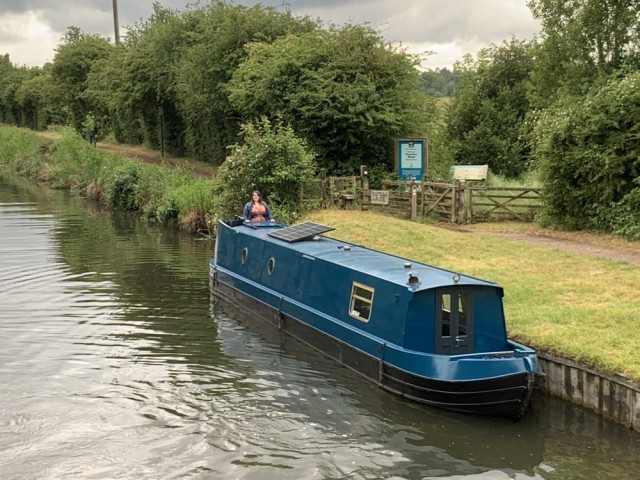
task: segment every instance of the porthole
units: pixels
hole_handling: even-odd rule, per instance
[[[269,276],[270,275],[272,275],[275,267],[275,258],[271,257],[269,260],[267,268]]]
[[[241,261],[243,265],[247,263],[249,253],[247,247],[245,247],[242,252],[241,257]]]

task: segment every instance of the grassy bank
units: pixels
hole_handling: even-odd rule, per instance
[[[527,244],[480,233],[462,233],[360,211],[324,211],[311,213],[306,219],[336,227],[335,237],[496,282],[505,288],[505,309],[510,336],[538,349],[565,357],[607,372],[619,373],[640,382],[640,335],[636,332],[640,312],[640,267],[561,252],[545,246]],[[66,133],[48,148],[34,133],[10,127],[0,127],[0,168],[62,188],[70,188],[82,195],[100,200],[110,206],[139,211],[151,219],[167,223],[175,222],[186,230],[197,231],[207,214],[215,217],[211,180],[197,178],[187,170],[175,170],[162,166],[148,165],[94,149],[74,133]]]
[[[50,185],[55,188],[69,189],[80,195],[104,204],[111,208],[123,209],[140,213],[151,220],[166,224],[174,224],[187,231],[208,233],[207,213],[213,211],[212,180],[195,175],[190,169],[171,168],[163,165],[150,165],[93,147],[72,130],[65,130],[59,139],[52,142],[28,130],[0,125],[0,167]]]
[[[510,336],[543,351],[559,355],[610,373],[619,373],[640,381],[640,336],[637,329],[640,311],[640,267],[562,252],[548,247],[522,243],[485,234],[463,233],[359,211],[320,211],[307,216],[308,220],[335,227],[334,236],[341,239],[496,282],[505,288],[505,311]]]

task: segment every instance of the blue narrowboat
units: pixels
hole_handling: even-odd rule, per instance
[[[544,376],[535,351],[507,337],[502,300],[504,290],[494,283],[330,238],[322,234],[334,229],[311,222],[290,226],[277,222],[245,223],[236,220],[218,222],[214,259],[210,261],[210,292],[257,314],[278,328],[317,349],[372,380],[385,389],[417,402],[454,411],[518,419],[528,408],[537,378]]]

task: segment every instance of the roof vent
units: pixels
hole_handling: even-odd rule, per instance
[[[413,271],[409,271],[408,276],[407,285],[412,286],[418,285],[421,283],[417,275],[417,272]]]

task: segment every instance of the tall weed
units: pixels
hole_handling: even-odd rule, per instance
[[[45,160],[43,155],[46,149],[38,136],[28,130],[9,126],[0,126],[0,166],[20,175],[32,178],[37,178],[38,172],[42,169]]]

